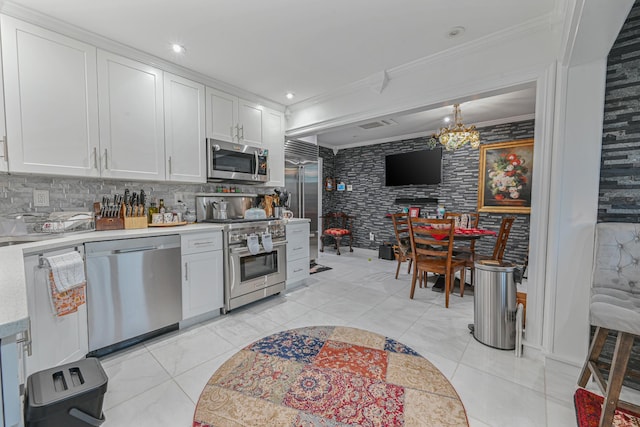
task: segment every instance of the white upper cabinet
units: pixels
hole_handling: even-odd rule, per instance
[[[255,145],[261,145],[263,142],[263,122],[264,108],[257,103],[241,99],[238,100],[238,126],[240,138],[240,142],[244,144]]]
[[[213,88],[206,87],[207,109],[206,115],[207,127],[207,137],[223,141],[253,145],[261,145],[263,142],[263,109],[259,104],[241,99],[237,97]]]
[[[269,151],[268,162],[269,166],[270,180],[266,185],[271,186],[284,187],[284,131],[283,114],[277,111],[265,108],[264,113],[263,138],[264,137],[263,147]]]
[[[10,171],[77,176],[99,176],[98,153],[98,105],[96,75],[96,48],[76,40],[3,15],[1,21],[2,48],[6,117],[6,139]]]
[[[232,142],[236,142],[238,115],[238,97],[207,87],[206,90],[206,115],[207,137],[223,141]]]
[[[204,85],[164,72],[164,108],[166,167],[166,178],[170,181],[197,182],[206,182],[205,147],[205,89]]]
[[[97,54],[100,131],[100,148],[102,177],[150,180],[165,180],[165,174],[163,95],[163,80],[162,71],[144,64],[99,49]]]

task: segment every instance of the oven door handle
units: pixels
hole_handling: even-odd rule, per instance
[[[230,252],[235,255],[239,255],[250,254],[249,248],[245,247],[241,247],[243,248],[232,248],[231,247]],[[287,244],[287,241],[280,241],[278,242],[274,242],[273,244],[273,248],[284,246]],[[255,255],[263,253],[268,253],[262,249]]]

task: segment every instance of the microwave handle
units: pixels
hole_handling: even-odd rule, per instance
[[[255,164],[254,177],[255,178],[257,179],[259,167],[259,161],[258,150],[254,151],[255,160]]]

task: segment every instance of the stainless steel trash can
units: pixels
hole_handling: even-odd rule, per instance
[[[499,349],[511,350],[515,348],[516,293],[516,287],[513,277],[514,265],[510,263],[491,260],[482,260],[474,263],[475,267],[474,310],[474,320],[473,335],[481,343]]]

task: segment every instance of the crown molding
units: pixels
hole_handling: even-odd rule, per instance
[[[78,27],[45,14],[9,1],[0,2],[0,13],[75,39],[92,45],[97,48],[111,52],[179,76],[196,81],[242,98],[256,102],[264,106],[284,113],[285,105],[263,97],[196,71],[182,66],[127,45],[118,42],[98,34]]]

